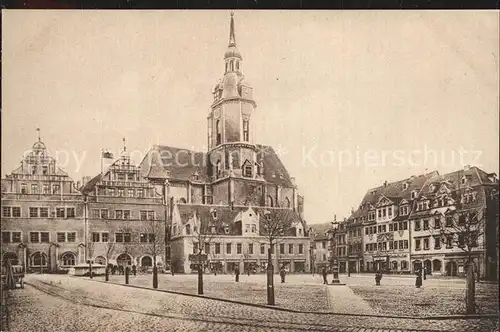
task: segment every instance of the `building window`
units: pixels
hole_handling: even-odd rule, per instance
[[[280,254],[285,254],[285,246],[284,244],[280,244],[279,250]]]
[[[48,218],[49,217],[48,208],[43,207],[41,208],[40,209],[40,217],[44,218]]]
[[[32,184],[31,187],[31,193],[33,194],[37,194],[39,193],[38,189],[38,185],[36,184]]]
[[[458,243],[459,247],[465,247],[465,238],[464,234],[459,234],[458,237]]]
[[[247,120],[243,120],[243,140],[246,142],[250,141],[249,140],[249,121]]]
[[[100,233],[96,232],[93,232],[92,235],[92,242],[100,242]]]
[[[106,209],[101,209],[100,211],[100,215],[101,219],[108,219],[108,210]]]
[[[11,241],[11,233],[9,232],[2,232],[2,242],[5,243],[10,243]]]
[[[71,266],[75,265],[75,255],[72,253],[68,253],[70,252],[63,254],[62,259],[63,265],[66,266]]]
[[[401,261],[401,270],[405,270],[408,269],[408,262],[406,261]]]
[[[47,262],[46,255],[42,253],[39,252],[35,252],[31,257],[31,266],[46,266]]]
[[[250,255],[253,255],[254,253],[253,248],[253,244],[251,243],[249,244],[248,245],[248,250]]]
[[[447,216],[446,219],[446,227],[453,227],[453,218],[451,216]]]
[[[253,224],[251,226],[252,233],[256,233],[257,231],[256,226],[257,225]]]
[[[415,250],[421,250],[421,240],[419,239],[415,239]]]
[[[429,240],[430,239],[426,238],[423,240],[424,246],[423,245],[424,249],[423,247],[424,250],[429,250]]]
[[[226,254],[231,254],[232,244],[230,243],[226,243]]]
[[[188,224],[186,226],[186,235],[190,235],[191,233],[191,226],[192,225]]]
[[[93,219],[97,219],[100,218],[100,213],[99,209],[92,209],[92,217]]]
[[[48,195],[49,193],[50,195],[50,190],[48,189],[50,189],[48,184],[43,184],[42,189],[42,194]]]
[[[404,249],[408,249],[409,245],[409,241],[408,240],[404,240]]]
[[[20,243],[21,241],[21,232],[12,232],[12,243]]]
[[[76,242],[76,232],[68,232],[67,235],[67,242],[73,243]]]
[[[435,237],[434,239],[434,243],[435,243],[434,249],[440,249],[441,247],[441,242],[439,237]]]
[[[104,242],[108,242],[109,240],[109,233],[105,232],[101,233],[101,241]]]
[[[27,185],[23,183],[22,185],[21,183],[21,194],[25,194],[29,193],[27,191]]]
[[[220,254],[220,243],[215,243],[215,254]]]
[[[298,248],[298,252],[299,254],[303,254],[303,244],[299,244]]]
[[[123,217],[123,211],[121,210],[116,210],[115,213],[115,219],[122,219]]]
[[[62,232],[58,232],[57,235],[57,242],[66,242],[66,233]]]
[[[63,208],[56,208],[56,217],[60,218],[64,218],[65,216],[65,209]]]
[[[47,175],[48,173],[48,166],[42,166],[42,173],[43,175]]]
[[[441,228],[441,222],[439,217],[435,217],[437,218],[434,218],[434,228],[437,229]]]
[[[144,197],[144,190],[142,189],[137,189],[136,191],[137,197],[142,198]]]
[[[446,248],[448,249],[453,248],[452,240],[453,240],[451,236],[448,236],[446,239]]]
[[[293,244],[289,244],[289,254],[293,254]]]
[[[69,218],[74,218],[75,216],[75,208],[67,208],[66,211],[66,217]]]
[[[242,245],[241,243],[237,243],[237,254],[241,254],[242,250]]]
[[[205,247],[204,249],[206,254],[210,254],[210,243],[205,243]]]
[[[29,209],[30,213],[30,218],[34,218],[38,217],[38,208],[34,207],[30,207]]]
[[[260,246],[260,254],[263,255],[265,254],[265,246],[266,245],[262,244]]]
[[[417,191],[412,191],[411,194],[411,198],[413,199],[417,197]]]
[[[2,217],[11,217],[11,207],[6,207],[5,205],[2,209]],[[31,213],[31,210],[30,211]]]
[[[60,194],[60,185],[57,184],[53,184],[52,187],[52,194]]]
[[[124,195],[124,190],[122,189],[118,189],[117,192],[119,197],[123,197]]]
[[[266,204],[270,207],[273,207],[274,206],[273,202],[273,198],[269,195],[268,194],[267,203],[269,204]]]
[[[428,230],[429,228],[429,220],[424,220],[423,223],[423,230]]]
[[[194,242],[193,245],[193,254],[197,254],[198,253],[198,249],[199,247],[197,242]]]
[[[154,234],[152,233],[141,233],[140,236],[140,242],[143,243],[154,243],[155,241]]]
[[[134,197],[134,189],[128,189],[128,197]]]
[[[252,166],[248,164],[246,164],[245,166],[244,164],[243,175],[245,177],[252,177]]]
[[[420,220],[415,220],[414,225],[414,230],[416,231],[420,231],[421,227],[420,226]]]
[[[217,120],[216,123],[216,145],[220,145],[221,143],[221,125],[220,120]]]

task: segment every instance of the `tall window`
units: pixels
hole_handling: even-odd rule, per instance
[[[220,145],[221,143],[221,125],[220,120],[217,120],[216,123],[216,145]]]
[[[227,243],[226,246],[226,254],[231,254],[232,245],[231,243]]]
[[[248,163],[244,165],[243,174],[244,177],[252,177],[252,166]]]
[[[248,120],[244,120],[243,123],[243,140],[247,142],[249,141],[249,122]]]
[[[273,202],[273,198],[270,196],[268,196],[268,205],[269,207],[273,207],[274,206]]]

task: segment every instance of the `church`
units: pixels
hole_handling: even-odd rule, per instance
[[[257,107],[251,85],[245,80],[242,70],[243,57],[237,47],[233,14],[231,12],[229,40],[223,64],[224,73],[212,90],[213,101],[207,116],[207,152],[195,151],[162,145],[157,145],[151,148],[140,165],[142,176],[158,186],[168,199],[171,223],[170,246],[172,264],[177,266],[181,271],[190,272],[195,268],[197,260],[193,230],[201,216],[219,214],[227,219],[220,221],[227,226],[216,230],[216,240],[210,242],[213,248],[203,248],[208,268],[220,269],[225,272],[236,268],[258,270],[264,268],[267,251],[259,230],[259,219],[266,209],[283,209],[291,211],[294,217],[293,226],[294,232],[287,235],[274,250],[275,266],[285,266],[292,271],[305,271],[309,269],[308,242],[305,232],[306,228],[303,216],[303,199],[299,194],[295,182],[272,147],[258,144],[254,135],[252,117]]]

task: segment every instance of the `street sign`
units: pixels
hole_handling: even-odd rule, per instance
[[[200,258],[199,257],[200,255],[196,254],[190,254],[188,257],[189,261],[191,261],[198,262]],[[207,261],[207,254],[201,254],[201,258],[202,261]]]

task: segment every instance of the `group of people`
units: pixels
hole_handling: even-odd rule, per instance
[[[125,266],[121,265],[116,265],[108,266],[108,268],[111,272],[112,275],[118,274],[119,275],[124,275],[126,269],[131,269],[132,274],[135,276],[137,275],[137,268],[135,264],[130,267],[129,265]]]

